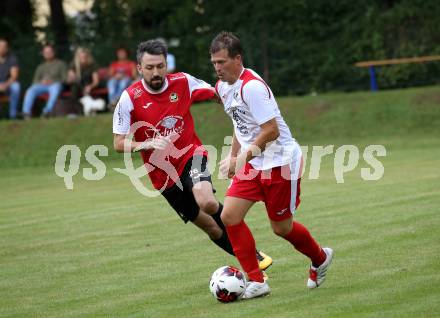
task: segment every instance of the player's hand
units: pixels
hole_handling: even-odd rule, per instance
[[[85,95],[89,95],[93,88],[93,87],[92,85],[88,85],[84,87],[84,89],[83,94]]]
[[[144,150],[164,150],[168,148],[172,142],[172,141],[169,136],[165,137],[163,136],[159,136],[152,139],[147,140],[143,142],[132,151],[136,152]]]
[[[236,162],[237,158],[235,157],[228,157],[221,161],[219,165],[220,173],[228,178],[232,178],[235,174]]]
[[[166,137],[160,135],[152,140],[150,145],[152,149],[159,150],[164,150],[169,147],[169,146],[171,142],[170,138],[168,136]]]

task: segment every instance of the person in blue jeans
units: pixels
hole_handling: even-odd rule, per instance
[[[9,118],[14,119],[17,117],[17,113],[20,96],[20,83],[18,82],[19,70],[19,66],[18,61],[15,55],[9,52],[9,44],[8,40],[4,38],[0,38],[0,94],[4,94],[9,96]]]
[[[66,80],[67,72],[67,65],[62,61],[56,58],[55,51],[52,45],[45,45],[43,48],[42,54],[45,61],[37,67],[32,84],[26,92],[23,104],[23,115],[24,119],[29,119],[32,115],[32,109],[36,98],[44,93],[48,93],[49,97],[45,106],[42,112],[42,117],[48,117],[55,105],[56,101],[62,90],[63,84]]]

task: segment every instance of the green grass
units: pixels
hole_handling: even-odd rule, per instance
[[[440,265],[438,254],[439,243],[440,171],[439,104],[435,102],[440,89],[429,88],[379,93],[334,94],[320,97],[288,98],[280,100],[287,119],[299,125],[292,124],[300,143],[309,145],[354,144],[362,148],[373,143],[385,144],[388,156],[381,158],[386,174],[378,181],[363,181],[360,176],[360,169],[367,166],[362,160],[355,170],[345,175],[345,183],[337,185],[333,172],[333,156],[324,158],[319,180],[303,179],[302,202],[296,219],[308,226],[320,243],[334,247],[335,259],[325,284],[317,290],[309,291],[305,286],[308,262],[287,243],[272,234],[262,204],[257,204],[246,218],[259,246],[275,259],[269,271],[272,295],[261,299],[220,305],[209,293],[208,284],[211,273],[224,264],[238,265],[236,261],[213,245],[204,234],[191,225],[184,226],[162,197],[146,198],[136,192],[127,177],[113,171],[111,167],[123,167],[122,157],[112,154],[106,159],[107,173],[101,181],[87,181],[82,176],[82,169],[74,178],[74,190],[66,190],[62,179],[55,175],[53,165],[58,146],[65,143],[78,143],[83,151],[92,143],[111,145],[110,116],[102,116],[74,121],[65,120],[35,121],[28,123],[1,122],[2,136],[0,158],[0,317],[400,317],[436,317],[440,309]],[[202,139],[215,144],[230,128],[217,109],[197,106],[195,115]],[[228,182],[216,179],[217,197],[223,199]],[[322,111],[311,111],[318,100],[334,105]],[[418,99],[423,106],[415,109]],[[84,168],[89,166],[82,156]],[[353,111],[358,106],[360,114]]]
[[[277,99],[284,118],[301,144],[334,143],[345,143],[351,141],[371,143],[372,140],[385,141],[390,136],[416,135],[422,137],[440,135],[440,86],[389,91],[381,91],[377,93],[363,92],[347,94],[337,93],[311,97],[281,97]],[[64,144],[74,144],[79,146],[83,153],[91,144],[102,144],[112,149],[112,115],[102,115],[93,118],[36,120],[30,122],[8,121],[0,121],[0,167],[45,166],[54,164],[56,150]],[[204,143],[218,147],[222,146],[224,136],[232,134],[230,119],[225,115],[221,106],[213,103],[192,106],[196,129]],[[121,160],[121,156],[110,150],[108,160]]]

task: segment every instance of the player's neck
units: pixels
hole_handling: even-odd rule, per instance
[[[160,89],[154,89],[149,86],[145,81],[146,80],[142,79],[142,84],[146,91],[152,94],[159,94],[165,91],[168,87],[168,81],[166,77],[163,84]]]
[[[237,68],[236,72],[234,72],[233,77],[230,82],[229,80],[228,83],[230,85],[232,85],[237,82],[237,81],[240,77],[244,71],[244,68],[242,64],[240,68]]]

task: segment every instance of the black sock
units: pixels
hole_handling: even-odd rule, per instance
[[[225,227],[221,219],[221,213],[223,209],[223,205],[219,202],[219,206],[218,211],[214,214],[212,216],[215,221],[224,232],[225,232]]]
[[[228,237],[225,227],[221,219],[221,213],[223,209],[223,205],[219,202],[219,206],[218,211],[214,214],[212,216],[215,221],[222,230],[223,231],[222,235],[219,239],[213,240],[212,239],[213,242],[224,250],[231,255],[235,255],[233,251],[233,249]]]
[[[222,236],[218,239],[212,240],[215,244],[231,255],[235,255],[233,251],[233,249],[226,232],[224,229]]]
[[[233,250],[231,245],[224,225],[221,219],[221,213],[223,209],[223,205],[219,201],[219,206],[218,211],[214,214],[212,216],[215,221],[223,231],[222,237],[216,240],[212,240],[212,241],[227,252],[232,255],[234,255]],[[257,258],[260,262],[262,256],[259,256],[258,250],[256,250]]]

